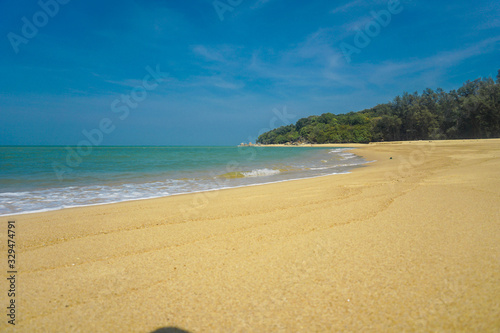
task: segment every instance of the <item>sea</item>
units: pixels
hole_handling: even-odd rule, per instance
[[[364,165],[367,161],[343,148],[305,147],[261,147],[257,146],[235,147],[231,146],[225,147],[145,146],[124,147],[120,146],[94,147],[2,146],[0,150],[0,216],[62,209],[72,207],[95,205],[142,199],[162,197],[187,193],[254,185],[330,175],[347,173],[354,168]]]

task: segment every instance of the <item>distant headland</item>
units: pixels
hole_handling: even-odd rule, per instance
[[[315,115],[300,119],[294,124],[283,126],[264,133],[258,137],[256,144],[281,144],[294,145],[336,143],[362,143],[388,141],[432,140],[500,138],[500,69],[495,82],[491,77],[478,79],[464,83],[459,89],[446,92],[440,88],[435,91],[429,88],[425,89],[421,94],[404,92],[402,96],[395,97],[393,101],[360,111],[341,114],[325,113],[319,116]],[[252,142],[240,146],[252,146]]]

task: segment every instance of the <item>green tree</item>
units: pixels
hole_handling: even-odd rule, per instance
[[[485,138],[500,137],[500,69],[495,82],[492,78],[480,79],[465,82],[458,90],[452,90],[448,93],[439,88],[435,90],[428,88],[423,91],[421,95],[416,92],[412,94],[404,92],[401,96],[397,96],[390,102],[357,112],[336,115],[331,113],[325,113],[320,116],[311,116],[299,119],[295,125],[282,126],[260,135],[257,142],[262,143],[281,143],[301,141],[315,143],[359,142],[428,139]]]

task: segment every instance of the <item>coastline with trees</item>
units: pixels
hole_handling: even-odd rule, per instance
[[[274,144],[297,143],[315,144],[332,143],[362,143],[387,141],[466,139],[473,139],[496,138],[500,137],[500,69],[495,82],[491,77],[465,82],[459,89],[446,92],[440,88],[435,90],[427,88],[421,94],[417,92],[411,93],[405,92],[400,96],[395,97],[391,102],[380,104],[372,108],[344,114],[325,113],[319,116],[315,115],[300,119],[294,124],[283,126],[264,133],[258,137],[257,144]]]

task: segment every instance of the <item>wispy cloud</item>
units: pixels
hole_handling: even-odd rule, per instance
[[[332,62],[332,57],[336,59],[339,55],[338,51],[333,47],[335,40],[335,34],[333,30],[329,29],[321,29],[307,36],[304,42],[299,43],[297,47],[289,51],[288,53],[305,59],[310,58],[318,60],[318,62],[324,64]]]
[[[345,31],[346,32],[351,32],[359,30],[362,30],[369,22],[373,20],[373,17],[369,16],[362,16],[356,20],[342,25],[341,30]]]
[[[393,82],[404,76],[434,71],[441,72],[447,69],[458,65],[468,59],[479,55],[491,52],[499,48],[500,37],[494,37],[482,41],[476,44],[463,49],[441,52],[435,55],[423,58],[411,59],[407,61],[393,62],[387,62],[380,64],[366,64],[362,66],[367,73],[371,73],[369,77],[371,82],[380,82],[381,79],[386,82]]]
[[[344,13],[346,13],[358,7],[359,7],[363,8],[368,7],[372,8],[379,5],[387,4],[389,0],[374,0],[370,1],[364,0],[353,0],[330,11],[331,14]],[[408,0],[406,1],[410,1],[412,0]]]
[[[389,61],[378,63],[362,63],[350,66],[344,64],[341,60],[341,54],[329,44],[326,38],[328,34],[319,32],[310,36],[297,47],[283,54],[274,62],[265,61],[267,55],[257,52],[253,54],[250,64],[243,73],[256,79],[270,79],[278,86],[301,86],[311,90],[331,87],[357,89],[360,96],[372,92],[374,86],[381,88],[393,87],[399,90],[402,79],[407,86],[421,85],[425,86],[443,81],[448,70],[458,66],[470,59],[477,56],[498,51],[500,44],[500,37],[487,39],[465,48],[448,51],[443,51],[427,57],[414,58],[398,61]],[[313,61],[304,61],[308,59]]]
[[[192,48],[192,49],[194,53],[199,55],[203,57],[207,60],[214,61],[222,62],[226,60],[225,59],[221,52],[213,49],[209,49],[206,47],[202,45],[197,45]]]
[[[476,9],[473,14],[477,19],[481,23],[475,27],[480,30],[485,30],[494,29],[500,27],[500,3],[495,2]]]
[[[477,28],[481,30],[486,30],[490,29],[499,28],[500,26],[500,18],[496,18],[489,20],[480,24]]]
[[[341,12],[345,12],[350,8],[358,6],[363,3],[363,0],[355,0],[345,4],[334,9],[329,13],[334,14]]]
[[[233,90],[237,90],[241,89],[245,87],[244,83],[233,78],[219,75],[214,75],[212,76],[198,76],[190,78],[186,83],[187,87],[192,87],[196,86],[203,87],[214,87],[222,89]]]
[[[192,46],[192,50],[196,55],[200,56],[206,60],[218,62],[228,62],[233,59],[237,58],[237,55],[239,47],[234,45],[215,45],[213,46],[197,45]]]

